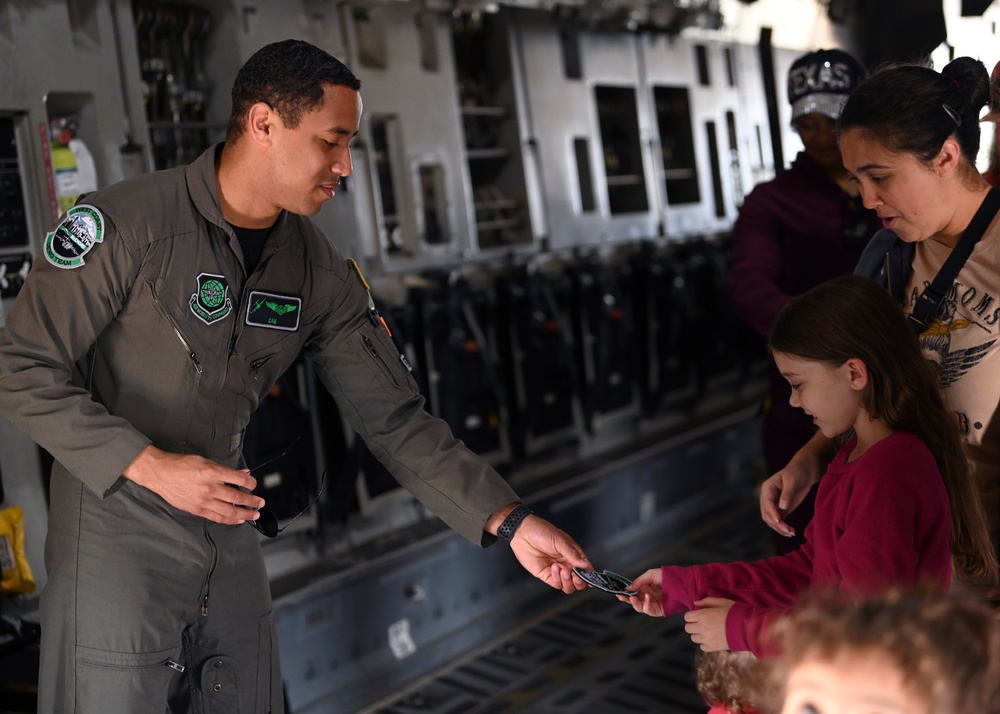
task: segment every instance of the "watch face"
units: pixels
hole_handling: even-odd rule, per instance
[[[631,580],[612,572],[606,570],[601,572],[574,567],[573,570],[587,584],[609,593],[626,595],[627,596],[633,596],[638,593],[627,589],[631,584]]]

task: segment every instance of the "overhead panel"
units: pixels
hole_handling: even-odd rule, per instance
[[[530,79],[523,92],[533,134],[529,139],[537,150],[541,192],[546,198],[548,232],[547,243],[551,248],[603,244],[657,235],[659,228],[649,177],[652,173],[648,139],[651,127],[646,96],[640,89],[640,76],[634,35],[627,33],[604,33],[585,30],[575,23],[561,23],[555,14],[523,12],[517,14],[517,33],[522,62],[530,71]]]
[[[655,122],[657,194],[667,237],[674,238],[724,231],[731,225],[751,177],[745,150],[748,132],[753,133],[755,117],[747,113],[741,92],[742,73],[735,48],[730,44],[698,39],[687,42],[675,42],[661,35],[646,35],[641,38],[645,88],[650,93]]]
[[[476,245],[481,252],[531,245],[533,238],[529,210],[523,151],[530,151],[523,139],[519,115],[516,67],[512,57],[509,11],[501,10],[495,13],[479,13],[455,16],[452,33],[457,81],[457,99],[461,116],[474,209]]]
[[[363,250],[385,272],[399,273],[458,259],[476,247],[471,189],[467,179],[468,168],[463,160],[465,149],[458,106],[458,79],[451,55],[450,16],[426,10],[413,3],[360,3],[342,7],[345,29],[353,41],[349,65],[361,81],[365,115],[355,155],[355,172],[365,166],[371,198],[372,218],[362,216],[359,225]]]

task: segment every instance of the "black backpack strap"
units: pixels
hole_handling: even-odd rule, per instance
[[[947,259],[932,281],[919,296],[909,317],[911,325],[919,335],[926,329],[927,322],[933,317],[945,296],[951,288],[957,275],[995,215],[1000,208],[1000,188],[991,188],[970,223]]]

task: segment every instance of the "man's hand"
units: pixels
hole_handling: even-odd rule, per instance
[[[521,523],[510,542],[510,547],[518,561],[527,571],[553,588],[559,589],[568,594],[589,587],[571,571],[574,566],[583,569],[593,569],[592,565],[579,545],[564,532],[538,516],[529,515]]]
[[[219,523],[236,525],[260,517],[256,510],[264,506],[264,500],[250,493],[256,486],[256,481],[247,470],[232,470],[199,456],[172,454],[151,445],[142,450],[123,472],[124,477],[156,493],[175,508]]]
[[[685,623],[685,630],[691,637],[692,642],[700,645],[700,649],[707,652],[729,650],[726,634],[726,620],[729,612],[735,601],[727,599],[710,597],[699,600],[692,603],[699,609],[686,612],[684,616]]]
[[[617,595],[618,600],[629,604],[638,612],[654,617],[663,617],[662,596],[662,572],[660,568],[655,568],[647,571],[632,581],[629,590],[639,593],[634,596]]]
[[[759,498],[761,518],[771,528],[782,535],[789,537],[796,535],[794,529],[784,521],[784,517],[802,503],[812,486],[818,483],[829,461],[829,455],[832,450],[833,442],[817,432],[809,442],[801,448],[785,467],[774,474],[762,483]]]

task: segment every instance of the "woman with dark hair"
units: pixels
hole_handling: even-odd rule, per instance
[[[937,366],[937,384],[950,413],[948,429],[955,415],[988,518],[994,550],[1000,550],[1000,421],[994,418],[1000,398],[1000,223],[995,219],[991,188],[975,166],[980,144],[979,113],[990,100],[990,82],[985,66],[977,60],[962,56],[939,72],[920,65],[894,65],[873,73],[850,97],[837,125],[845,165],[860,188],[865,205],[875,210],[884,226],[870,242],[855,271],[879,281],[902,306],[919,333],[924,354]],[[820,476],[832,450],[830,440],[817,435],[761,487],[762,519],[779,532],[790,532],[783,515],[794,508]],[[972,235],[959,243],[976,216],[983,234],[953,277],[941,269],[952,254],[962,255]],[[940,290],[926,291],[941,271]]]

